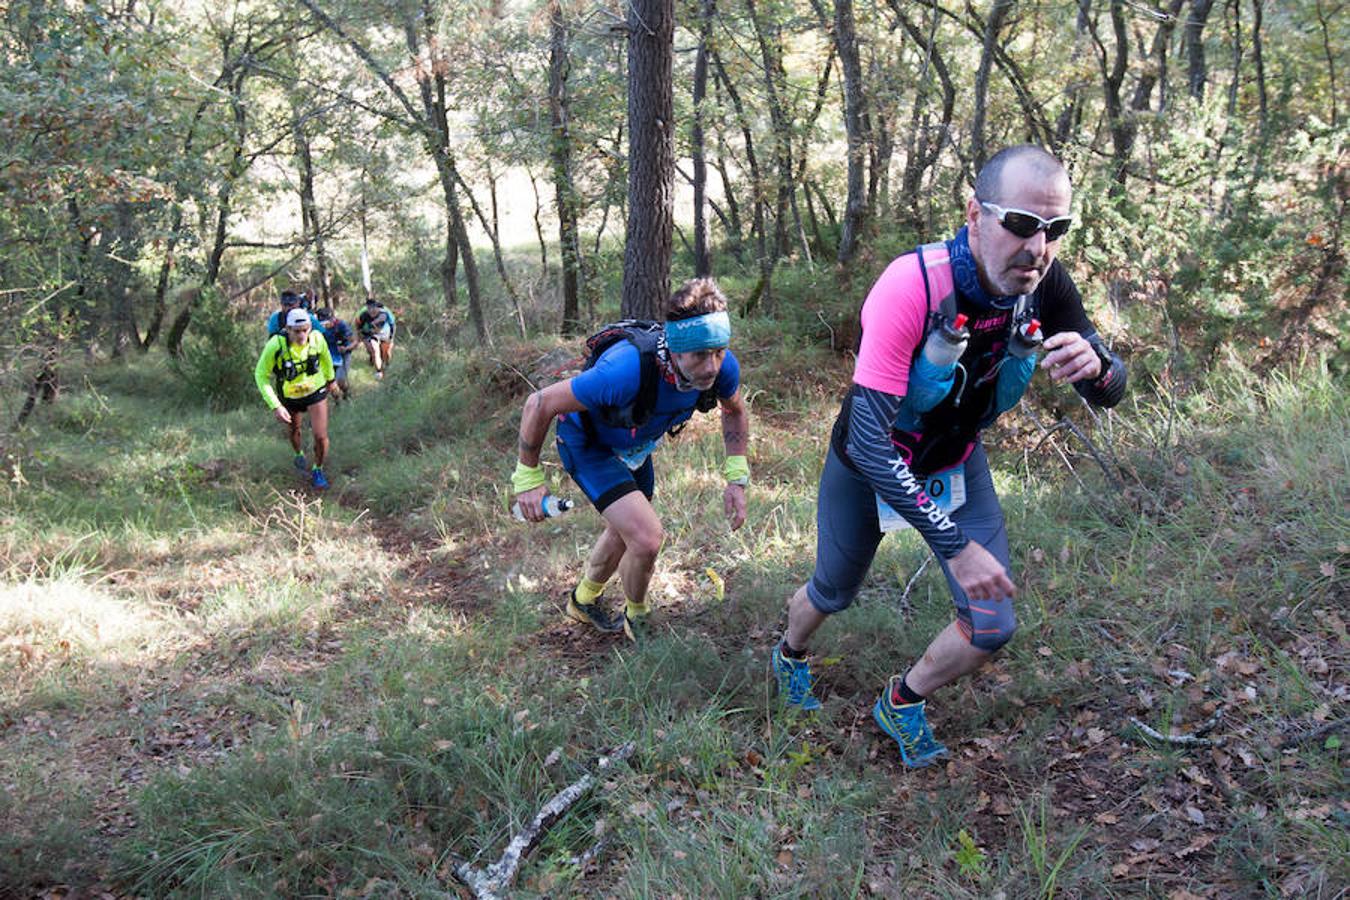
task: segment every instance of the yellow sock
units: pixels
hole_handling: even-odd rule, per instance
[[[630,600],[626,601],[625,613],[628,618],[635,619],[647,615],[650,611],[649,605],[645,603],[636,603]]]
[[[575,589],[575,600],[578,605],[589,605],[594,603],[604,591],[606,584],[594,582],[584,576]]]

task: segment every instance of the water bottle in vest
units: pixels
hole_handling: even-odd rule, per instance
[[[561,498],[551,495],[546,495],[541,502],[541,508],[546,518],[553,518],[561,515],[575,507],[575,502],[569,499]],[[519,521],[525,521],[520,503],[516,501],[511,507],[511,512],[514,518]]]
[[[950,391],[954,383],[956,364],[968,344],[969,332],[965,325],[967,317],[958,313],[950,323],[944,320],[931,330],[919,356],[911,367],[905,396],[897,415],[896,424],[901,430],[913,433],[920,429],[920,416],[936,406]]]
[[[1038,319],[1033,318],[1014,330],[1008,349],[1010,355],[1019,359],[1024,359],[1031,356],[1040,350],[1043,340],[1043,335],[1040,330],[1040,323]]]
[[[944,320],[930,332],[922,352],[923,357],[936,368],[945,369],[955,364],[967,347],[970,332],[964,327],[968,317],[964,314],[957,314],[951,323]]]

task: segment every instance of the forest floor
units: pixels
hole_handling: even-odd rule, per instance
[[[1015,550],[1020,633],[987,668],[932,698],[931,722],[952,753],[945,764],[909,772],[869,716],[879,690],[951,616],[940,580],[913,534],[887,540],[857,605],[822,628],[814,650],[824,710],[807,717],[782,709],[764,672],[789,593],[809,574],[814,548],[814,483],[845,362],[823,351],[790,383],[769,347],[745,377],[755,418],[751,521],[734,533],[720,520],[719,430],[705,418],[659,454],[657,501],[668,535],[654,586],[659,634],[642,648],[566,623],[559,611],[597,524],[589,509],[531,528],[502,513],[519,393],[507,369],[527,371],[538,349],[525,344],[499,361],[423,360],[377,384],[359,376],[357,398],[334,411],[334,489],[320,498],[294,481],[285,447],[256,408],[213,416],[165,400],[156,361],[95,369],[7,451],[0,535],[0,897],[170,896],[468,896],[455,865],[488,866],[552,795],[596,769],[596,758],[632,740],[637,748],[550,829],[520,870],[517,896],[1339,897],[1350,883],[1350,808],[1343,773],[1350,684],[1347,400],[1323,372],[1265,381],[1219,376],[1164,435],[1159,410],[1135,401],[1090,432],[1111,454],[1104,470],[1063,429],[1047,438],[1030,409],[999,431],[995,467]]]

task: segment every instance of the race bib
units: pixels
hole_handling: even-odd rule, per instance
[[[659,443],[661,438],[657,438],[644,442],[633,447],[614,451],[615,456],[631,471],[635,471],[643,465]]]
[[[307,379],[302,379],[297,381],[286,382],[283,386],[283,393],[288,398],[295,399],[307,396],[315,391],[313,385],[309,383]]]
[[[965,504],[966,492],[964,480],[964,465],[959,465],[930,477],[923,482],[923,491],[927,498],[937,504],[942,511],[949,515]],[[882,532],[897,531],[912,527],[908,521],[877,494],[876,498],[879,526]]]

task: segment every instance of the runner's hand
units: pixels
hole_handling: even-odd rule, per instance
[[[1101,361],[1089,342],[1076,332],[1060,332],[1046,339],[1042,347],[1048,352],[1040,367],[1050,372],[1053,381],[1058,384],[1075,382],[1098,377],[1101,372]]]
[[[1015,596],[1017,589],[1001,563],[982,545],[972,539],[962,551],[948,561],[948,567],[952,575],[970,600],[1000,600]]]
[[[288,425],[292,423],[292,417],[290,412],[284,407],[277,407],[274,411],[275,418],[280,422]]]
[[[724,491],[724,509],[732,530],[736,530],[745,522],[747,515],[747,505],[744,486],[737,484],[727,484]]]
[[[515,499],[520,505],[522,514],[527,521],[536,523],[545,520],[542,508],[542,501],[548,492],[547,485],[542,485],[534,489],[517,494]]]

